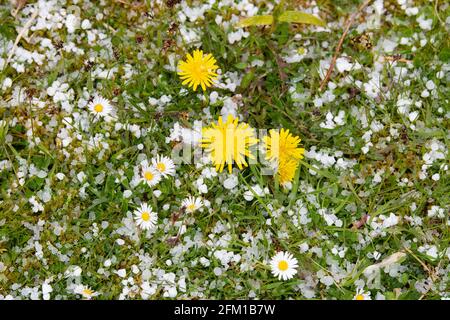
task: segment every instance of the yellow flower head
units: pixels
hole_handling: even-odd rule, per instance
[[[293,136],[288,130],[282,129],[279,131],[273,129],[269,131],[270,135],[265,137],[264,138],[266,149],[266,159],[267,159],[276,163],[278,168],[278,174],[280,179],[280,183],[284,184],[292,181],[298,168],[299,160],[303,158],[304,148],[300,148],[299,144],[301,140],[298,136]]]
[[[185,61],[180,61],[178,65],[179,70],[178,75],[179,75],[183,85],[188,85],[188,87],[192,87],[195,92],[197,88],[200,85],[204,91],[206,87],[210,87],[217,78],[217,74],[214,72],[219,68],[216,64],[216,59],[210,54],[205,54],[200,50],[195,50],[192,55],[188,53]]]
[[[284,184],[292,181],[294,177],[299,164],[298,160],[294,160],[290,159],[292,160],[280,160],[278,168],[278,173],[280,181],[280,184]]]
[[[278,132],[279,131],[273,129],[269,131],[270,135],[263,138],[266,146],[266,159],[271,160],[277,160],[281,159],[285,160],[296,159],[298,160],[303,158],[304,148],[299,148],[298,146],[301,140],[298,136],[293,136],[288,130],[282,129]]]
[[[206,127],[202,129],[202,135],[201,146],[207,150],[210,154],[212,161],[216,168],[216,171],[222,172],[226,163],[228,166],[228,171],[232,173],[233,160],[241,170],[248,165],[245,159],[246,156],[254,160],[254,156],[250,152],[249,147],[256,144],[259,140],[255,137],[254,129],[250,127],[247,123],[242,123],[238,124],[238,119],[233,117],[232,115],[228,115],[226,122],[222,122],[222,117],[219,117],[217,124],[212,123],[210,127]]]

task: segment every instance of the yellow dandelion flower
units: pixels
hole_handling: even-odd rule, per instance
[[[294,177],[298,167],[299,162],[295,159],[290,159],[292,160],[280,160],[278,168],[278,173],[280,181],[280,184],[284,185],[285,184],[292,181]]]
[[[250,127],[247,123],[242,123],[238,124],[238,119],[233,117],[232,115],[228,115],[226,122],[223,122],[222,117],[219,117],[217,124],[212,123],[210,127],[206,127],[202,129],[202,135],[201,146],[207,150],[210,154],[212,161],[216,168],[216,171],[222,172],[225,165],[227,163],[229,173],[232,173],[232,165],[235,161],[237,165],[241,170],[248,165],[244,157],[255,158],[250,152],[249,147],[256,144],[258,140],[255,136],[254,129]]]
[[[298,160],[303,158],[304,148],[297,147],[302,140],[297,136],[293,136],[288,130],[282,129],[278,132],[279,131],[273,129],[269,131],[270,135],[263,138],[266,146],[266,159],[273,161],[281,159],[285,160],[296,159]]]
[[[269,131],[269,136],[264,137],[264,141],[266,149],[266,159],[267,159],[275,163],[278,171],[277,172],[281,184],[283,185],[293,180],[299,164],[299,160],[303,158],[304,148],[299,147],[301,140],[298,136],[293,136],[288,130],[282,129],[279,131],[273,129]]]
[[[216,59],[210,54],[204,54],[202,50],[195,50],[192,55],[188,53],[185,61],[180,61],[178,65],[179,70],[178,75],[179,75],[183,85],[188,85],[188,87],[192,87],[195,92],[197,88],[200,85],[204,91],[206,87],[210,87],[217,78],[218,74],[214,72],[219,68],[216,64]]]

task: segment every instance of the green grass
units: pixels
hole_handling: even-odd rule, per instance
[[[313,27],[279,24],[272,34],[269,28],[249,27],[249,36],[233,44],[228,43],[228,34],[238,29],[225,28],[214,21],[219,14],[226,21],[241,14],[235,7],[213,5],[197,22],[180,22],[176,15],[184,10],[180,4],[172,8],[149,1],[137,9],[116,1],[106,1],[106,7],[80,2],[81,18],[90,20],[93,30],[103,33],[107,41],[88,42],[85,29],[69,34],[66,28],[29,32],[37,42],[20,40],[19,47],[46,55],[43,65],[25,63],[25,73],[17,72],[12,65],[15,58],[0,73],[0,117],[7,125],[0,134],[0,162],[4,160],[8,167],[0,171],[0,297],[31,298],[20,290],[27,287],[41,294],[41,284],[48,279],[52,287],[51,298],[78,299],[69,282],[78,281],[100,293],[97,299],[140,298],[144,281],[156,286],[149,299],[163,299],[169,285],[161,282],[161,272],[174,273],[176,282],[186,279],[185,293],[177,283],[177,298],[239,299],[246,298],[275,299],[352,299],[358,287],[387,299],[448,299],[450,185],[448,176],[449,154],[449,57],[448,26],[449,6],[442,1],[435,2],[419,1],[417,16],[407,16],[396,1],[384,1],[386,14],[380,17],[380,27],[367,31],[373,48],[362,49],[352,44],[351,39],[358,35],[357,27],[372,15],[365,13],[351,29],[343,44],[342,53],[361,64],[364,69],[341,73],[334,71],[330,80],[337,88],[320,92],[320,60],[331,59],[342,32],[341,22],[356,8],[358,1],[317,1],[321,18],[329,23],[329,32],[317,32]],[[302,146],[309,152],[311,148],[348,161],[355,164],[343,170],[305,156],[289,190],[277,186],[272,176],[262,175],[260,163],[233,174],[239,178],[239,185],[231,191],[224,188],[225,172],[204,181],[208,188],[207,194],[200,194],[195,183],[207,166],[198,167],[194,164],[177,165],[177,176],[165,179],[152,189],[145,185],[133,186],[134,169],[144,155],[150,158],[157,153],[170,156],[173,144],[165,142],[175,122],[190,128],[197,119],[208,124],[220,115],[224,98],[240,99],[237,111],[255,129],[286,128],[302,138]],[[242,80],[234,92],[227,89],[211,88],[206,92],[179,92],[183,87],[176,73],[166,66],[181,59],[198,46],[214,55],[223,73],[235,71]],[[0,67],[9,54],[8,44],[17,38],[16,28],[29,19],[32,2],[18,12],[17,20],[11,16],[9,3],[0,5]],[[127,215],[135,210],[140,202],[149,202],[158,213],[158,227],[153,234],[121,235]],[[299,262],[298,275],[291,280],[281,281],[272,276],[268,262],[278,250],[291,252]],[[118,113],[114,122],[94,121],[85,108],[86,101],[96,93],[111,100]],[[403,250],[407,254],[392,276],[387,269],[380,271],[380,286],[366,286],[365,268]],[[173,217],[180,209],[181,201],[189,195],[200,196],[211,204],[192,214],[182,214],[176,220],[187,227],[175,245],[167,240],[177,235],[180,226],[172,224]],[[68,112],[46,92],[55,80],[66,83],[74,93],[69,102],[73,110]],[[53,44],[73,42],[83,55],[55,48],[55,58],[38,45],[40,37],[50,39]],[[424,179],[420,178],[425,154],[430,152],[432,140],[442,144],[444,157],[433,161]],[[377,98],[372,97],[357,83],[368,83],[373,70],[379,70],[382,89]],[[416,36],[411,45],[398,44],[393,53],[383,53],[382,40]],[[415,122],[398,112],[397,102],[404,95],[413,101],[409,111],[419,111]],[[376,235],[373,224],[379,216],[398,216],[398,223]],[[320,127],[329,111],[335,116],[345,110],[344,125],[331,129]],[[246,201],[243,193],[256,184],[268,189],[268,194]],[[300,47],[308,51],[302,61],[287,64],[281,59]],[[214,254],[221,249],[241,257],[225,267]],[[383,125],[382,129],[371,134],[369,152],[362,152],[366,142],[363,137],[374,121]],[[149,132],[138,137],[128,130],[114,128],[116,123],[136,125]],[[197,45],[185,43],[181,29],[194,30],[199,34]],[[104,70],[118,68],[114,76],[108,79],[95,78],[94,71],[103,65]],[[158,99],[164,95],[172,97],[170,103],[159,109],[148,103],[150,97]],[[46,173],[45,178],[25,174],[22,181],[19,173],[32,165]],[[64,274],[71,264],[82,268],[82,276],[67,280]],[[378,57],[398,54],[411,64],[381,62]],[[421,14],[432,21],[432,30],[423,31],[416,20]],[[313,100],[334,93],[335,99],[317,108]],[[443,209],[444,218],[428,217],[432,205]],[[420,97],[429,79],[436,85],[429,97]],[[335,215],[343,224],[326,224],[323,213]],[[97,135],[108,147],[89,147],[89,141]],[[45,208],[34,213],[29,199],[34,196]],[[253,1],[263,14],[273,1]],[[397,67],[407,68],[407,78],[395,79]],[[427,246],[436,246],[438,257],[434,259],[426,254]],[[366,214],[370,217],[359,229],[351,226]],[[432,280],[433,286],[426,290],[417,290],[425,280]],[[23,100],[15,105],[17,88],[22,88]],[[51,190],[50,201],[44,202],[41,197],[44,190]],[[407,217],[421,217],[422,225],[413,225]],[[324,274],[335,278],[330,286],[322,282]],[[64,129],[73,140],[63,147]],[[209,103],[212,90],[221,98],[215,103]],[[44,222],[38,234],[26,226],[38,226],[39,221]],[[43,257],[36,256],[35,242],[42,246]],[[1,89],[6,78],[12,79],[12,87]],[[114,271],[126,269],[127,276],[121,279]],[[191,8],[199,7],[201,1],[186,1]],[[162,49],[167,38],[174,41],[166,51]],[[125,79],[127,64],[135,72]],[[310,248],[302,253],[298,247],[305,242]],[[87,176],[82,183],[76,177],[81,171]],[[209,267],[199,263],[201,257],[209,259]],[[293,9],[304,10],[299,6],[308,1],[297,1]],[[132,190],[131,198],[123,198],[124,190]],[[346,248],[345,256],[340,257],[334,252]],[[263,60],[264,66],[251,65],[254,60]],[[375,250],[382,256],[377,260],[370,256]],[[249,243],[243,235],[248,232],[254,238]],[[90,57],[95,62],[91,68],[85,66]],[[380,181],[374,184],[374,176],[381,171]],[[100,11],[105,15],[99,22],[95,17]],[[98,228],[98,236],[93,236],[94,222]],[[168,31],[172,23],[178,23],[173,32]],[[159,198],[152,193],[155,189],[162,191]],[[103,266],[107,259],[113,260],[110,267]],[[64,230],[58,235],[54,233],[59,225]],[[58,172],[66,176],[61,182],[57,177]],[[438,181],[431,179],[435,173],[441,175]],[[129,277],[134,283],[122,284]],[[207,106],[211,119],[203,111]],[[420,39],[428,42],[421,48]],[[54,246],[60,253],[51,253]],[[364,125],[363,113],[369,123]]]

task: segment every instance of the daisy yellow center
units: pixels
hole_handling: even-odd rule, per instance
[[[364,300],[364,296],[362,294],[358,294],[355,299],[358,300]]]
[[[102,104],[97,104],[94,106],[94,110],[99,113],[102,112],[104,108]]]
[[[164,172],[166,169],[166,165],[164,163],[160,162],[159,162],[156,167],[157,167],[157,168],[160,172]]]
[[[94,293],[93,290],[89,289],[85,289],[82,291],[84,295],[86,295],[90,296]]]
[[[278,264],[278,269],[282,271],[286,271],[288,268],[288,264],[285,260],[281,260]]]
[[[153,180],[154,176],[150,171],[146,171],[144,175],[144,178],[149,181]]]
[[[195,204],[189,204],[187,207],[189,210],[194,211],[196,207]]]
[[[150,218],[150,214],[146,211],[142,213],[141,216],[142,220],[144,221],[148,221]]]

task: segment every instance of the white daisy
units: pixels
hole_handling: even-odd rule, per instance
[[[144,230],[148,230],[154,228],[157,222],[158,217],[156,212],[153,212],[152,208],[145,203],[142,203],[141,207],[134,211],[134,218],[136,222],[136,223],[140,228]]]
[[[95,96],[93,100],[88,104],[88,108],[91,113],[98,116],[103,117],[108,116],[112,113],[113,109],[113,108],[109,101],[101,96]]]
[[[86,286],[80,284],[75,287],[74,292],[83,296],[83,298],[90,300],[91,298],[96,296],[100,294],[98,293]]]
[[[154,159],[153,157],[151,161],[153,165],[159,172],[160,172],[162,176],[166,177],[170,175],[170,176],[174,176],[175,174],[175,165],[171,158],[165,156],[157,155]]]
[[[146,182],[148,186],[152,187],[158,184],[161,180],[161,175],[159,171],[154,167],[152,166],[148,166],[148,164],[143,162],[142,167],[142,180]]]
[[[280,280],[282,279],[285,280],[291,279],[297,272],[298,260],[292,256],[292,254],[285,252],[279,252],[271,259],[270,264],[272,270],[272,274]]]
[[[187,212],[190,213],[192,213],[197,210],[203,206],[203,201],[198,197],[189,196],[189,197],[183,200],[181,204],[182,204],[182,207],[185,207]]]
[[[363,292],[365,291],[361,288],[358,288],[354,297],[353,296],[353,300],[371,300],[370,293],[371,292]]]

